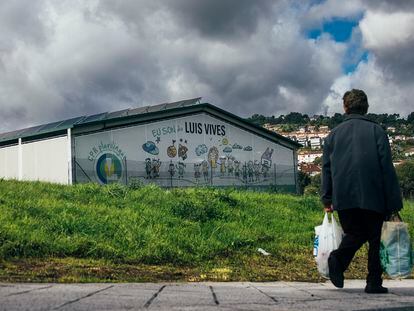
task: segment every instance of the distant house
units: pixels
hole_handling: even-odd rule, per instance
[[[320,126],[319,128],[319,132],[322,133],[329,133],[329,127],[327,126]]]
[[[267,123],[263,125],[264,128],[271,131],[276,132],[281,132],[282,126],[283,125],[277,124],[273,124]]]
[[[406,151],[404,154],[406,157],[413,156],[414,156],[414,148],[411,148],[407,150]]]
[[[312,136],[314,137],[310,137],[309,140],[310,147],[313,149],[317,149],[322,147],[322,139],[318,136]]]
[[[313,176],[317,175],[321,173],[321,167],[313,163],[303,163],[299,164],[299,171],[301,171],[312,176]]]
[[[298,163],[313,163],[318,157],[322,157],[323,154],[322,151],[310,151],[300,150],[298,153]]]
[[[406,141],[407,140],[407,136],[403,135],[396,135],[395,137],[394,135],[394,140]]]
[[[308,141],[307,136],[306,136],[300,135],[302,136],[297,136],[296,139],[296,141],[306,147],[310,146],[309,145]]]

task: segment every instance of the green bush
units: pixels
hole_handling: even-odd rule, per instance
[[[319,194],[320,188],[313,185],[310,185],[305,188],[304,195],[308,195],[319,196]]]
[[[414,161],[406,161],[396,167],[396,171],[399,181],[403,196],[406,198],[413,198],[414,196]]]

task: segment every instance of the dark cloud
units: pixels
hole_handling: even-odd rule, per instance
[[[363,0],[362,2],[368,9],[378,11],[376,10],[380,10],[388,13],[402,11],[410,11],[414,10],[414,1],[408,0]]]
[[[401,9],[397,12],[389,13],[377,10],[375,11],[369,11],[361,22],[360,25],[364,39],[364,47],[370,51],[375,57],[377,65],[383,70],[386,77],[396,83],[407,85],[414,83],[414,59],[412,56],[414,48],[414,37],[413,33],[414,27],[414,2],[408,1],[413,4],[408,10],[408,7],[396,0],[392,5]],[[382,1],[388,5],[390,2]]]
[[[178,22],[182,22],[189,31],[196,30],[203,36],[212,38],[225,39],[247,36],[255,32],[259,22],[266,18],[272,18],[273,6],[278,2],[273,0],[266,0],[256,1],[253,3],[249,0],[229,0],[225,1],[219,0],[200,1],[186,0],[176,0],[168,2],[169,9],[171,9]]]
[[[28,115],[27,109],[20,107],[1,107],[0,105],[0,118],[1,122],[0,127],[0,132],[4,132],[18,129],[20,127],[16,127],[16,125],[21,123],[22,120],[26,120],[27,118],[27,113]]]
[[[303,17],[309,5],[299,6],[302,1],[196,0],[165,0],[81,1],[75,2],[63,0],[59,3],[37,0],[29,2],[16,1],[0,5],[0,119],[3,129],[12,129],[77,116],[184,99],[201,96],[206,101],[242,116],[249,116],[254,113],[277,114],[295,111],[311,114],[322,112],[324,99],[331,91],[333,81],[342,75],[341,68],[348,44],[359,44],[358,39],[353,43],[335,43],[328,35],[312,41],[303,35]],[[394,66],[395,71],[401,72],[405,66],[412,66],[408,52],[412,45],[400,46],[405,55],[396,55],[402,67]],[[395,64],[394,54],[381,49],[375,51],[380,65]],[[313,15],[322,20],[325,13],[322,9]],[[351,15],[358,11],[353,4],[347,9]],[[412,82],[412,76],[406,75],[408,85]]]
[[[414,60],[413,56],[414,46],[414,41],[407,41],[396,49],[381,49],[375,50],[375,54],[377,59],[377,63],[384,71],[386,75],[394,80],[400,84],[409,85],[414,83]]]
[[[76,67],[72,67],[70,71],[58,72],[59,76],[53,81],[55,89],[61,90],[63,100],[69,104],[65,106],[66,111],[66,115],[87,114],[101,112],[107,110],[114,110],[131,107],[139,106],[143,103],[149,103],[154,104],[165,99],[167,95],[164,90],[163,80],[154,78],[160,76],[161,69],[157,62],[148,51],[144,51],[136,46],[132,45],[121,48],[107,48],[93,57],[88,53],[84,55],[85,61]]]
[[[323,66],[324,59],[318,48],[301,36],[296,23],[286,16],[289,6],[283,2],[267,1],[253,2],[247,1],[100,1],[97,6],[80,4],[73,6],[65,2],[58,6],[49,8],[53,17],[53,32],[46,32],[46,46],[41,50],[29,45],[27,50],[21,51],[20,60],[28,66],[19,72],[19,81],[14,74],[6,75],[4,83],[8,89],[16,90],[23,87],[25,91],[4,107],[25,106],[27,102],[31,103],[25,118],[20,120],[22,124],[36,123],[82,115],[202,96],[204,100],[246,117],[259,111],[270,114],[293,109],[306,112],[317,111],[333,77],[338,74],[338,65]],[[40,16],[41,6],[32,12],[34,16]],[[19,68],[14,58],[14,63],[10,63]],[[36,35],[31,35],[36,43]]]
[[[0,18],[1,22],[0,35],[0,53],[10,50],[14,47],[17,42],[38,45],[44,44],[47,38],[47,32],[48,30],[44,22],[45,15],[44,4],[41,0],[34,0],[29,3],[27,1],[18,0],[14,1],[3,1],[0,5]]]

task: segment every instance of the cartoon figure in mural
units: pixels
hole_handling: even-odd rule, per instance
[[[187,153],[188,149],[186,145],[180,144],[184,141],[181,139],[180,138],[180,143],[178,149],[178,156],[182,158],[183,162],[187,157]],[[184,143],[187,144],[187,140],[185,140]]]
[[[206,182],[210,181],[209,180],[209,175],[208,177],[209,171],[208,162],[205,160],[204,160],[201,165],[202,165],[202,171],[205,183]]]
[[[270,149],[268,146],[267,148],[263,154],[262,153],[261,161],[261,165],[267,167],[267,168],[271,168],[272,162],[272,155],[274,151],[274,149]]]
[[[240,161],[236,160],[234,162],[234,172],[235,178],[240,178]]]
[[[152,159],[152,178],[155,178],[159,177],[159,174],[161,163],[160,159]]]
[[[254,162],[250,160],[247,165],[248,175],[249,182],[253,182],[254,168],[253,163]]]
[[[230,146],[226,146],[223,150],[223,151],[227,156],[231,156],[229,155],[231,154],[233,150]]]
[[[261,166],[262,170],[262,174],[264,179],[265,179],[269,176],[268,175],[270,168],[266,166],[263,165]]]
[[[175,158],[177,154],[177,150],[175,146],[175,142],[177,141],[173,140],[172,141],[172,145],[170,145],[167,149],[167,153],[168,157],[173,158]]]
[[[150,158],[146,158],[145,161],[145,167],[146,177],[144,178],[148,179],[151,179],[151,175],[152,169],[151,159]]]
[[[243,182],[247,183],[248,181],[248,169],[246,161],[243,165],[242,170],[242,176]]]
[[[224,176],[226,172],[226,157],[224,156],[220,156],[218,161],[217,163],[219,164],[221,176]]]
[[[171,178],[173,178],[176,172],[175,166],[172,161],[171,159],[169,166],[168,171],[170,175]]]
[[[207,153],[208,149],[206,145],[205,144],[201,144],[196,147],[195,152],[198,157],[206,153]]]
[[[176,167],[177,167],[178,173],[178,178],[181,179],[184,177],[185,170],[186,164],[180,161]]]
[[[234,156],[233,158],[232,156],[227,158],[226,164],[228,175],[229,176],[233,175],[234,169],[233,162],[234,164]]]
[[[201,176],[200,167],[201,169],[201,163],[194,163],[194,178],[195,178],[197,183],[198,183]]]
[[[261,169],[261,165],[258,160],[255,160],[253,164],[254,170],[255,181],[259,181],[260,179]]]
[[[272,163],[272,155],[274,151],[274,149],[270,149],[268,146],[265,151],[262,155],[261,159],[262,173],[264,178],[266,178],[268,177],[268,173],[271,167]]]
[[[210,164],[213,169],[217,167],[217,161],[219,157],[219,152],[217,148],[217,147],[214,146],[210,148],[208,154],[208,160]]]

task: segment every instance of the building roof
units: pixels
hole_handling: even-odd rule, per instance
[[[322,169],[317,165],[313,163],[303,163],[299,164],[299,170],[305,173],[311,174],[312,173],[321,173]]]
[[[111,128],[152,121],[159,119],[171,118],[183,115],[193,114],[197,112],[206,112],[224,120],[238,125],[252,132],[278,142],[291,148],[297,148],[302,147],[302,145],[290,139],[252,123],[229,112],[208,103],[200,103],[201,97],[175,102],[143,107],[127,109],[113,112],[106,112],[87,116],[83,116],[46,124],[0,134],[0,145],[8,145],[16,143],[20,137],[23,141],[27,141],[64,134],[69,128],[73,130],[74,135]]]

